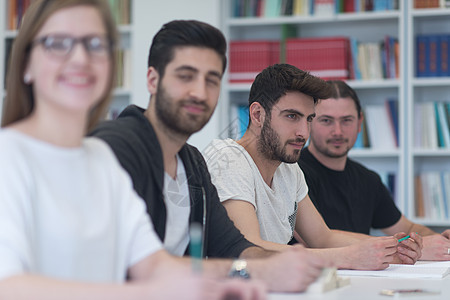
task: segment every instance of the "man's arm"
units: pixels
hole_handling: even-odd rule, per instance
[[[330,230],[307,195],[299,204],[296,222],[296,230],[303,239],[313,248],[333,248],[331,249],[310,249],[322,256],[332,258],[338,268],[363,269],[382,269],[387,267],[389,263],[398,262],[414,263],[421,256],[421,241],[420,236],[414,236],[417,240],[409,239],[400,245],[397,241],[398,237],[370,237],[363,235],[343,232],[335,230]]]
[[[393,225],[387,228],[381,230],[386,234],[391,234],[394,232],[416,232],[423,236],[423,246],[421,260],[450,260],[450,255],[449,251],[450,247],[450,229],[445,230],[441,235],[427,227],[420,224],[414,223],[402,215],[399,221]]]
[[[251,281],[223,280],[219,281],[210,277],[201,276],[190,272],[188,259],[180,259],[171,257],[167,252],[161,250],[137,263],[129,269],[130,282],[122,284],[106,283],[91,283],[60,280],[36,275],[17,275],[0,281],[0,299],[34,299],[38,300],[43,299],[47,300],[72,299],[118,299],[180,299],[203,300],[237,298],[246,300],[265,299],[265,289],[261,284]],[[175,282],[178,288],[172,288]]]
[[[280,251],[288,249],[291,246],[271,242],[262,239],[260,233],[260,229],[258,219],[255,211],[255,207],[250,203],[246,201],[236,200],[228,200],[222,203],[226,210],[230,218],[247,240],[268,250],[275,251]]]

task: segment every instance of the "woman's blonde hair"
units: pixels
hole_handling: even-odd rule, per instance
[[[115,49],[117,42],[117,34],[116,25],[107,2],[103,0],[34,0],[25,14],[17,36],[14,41],[11,52],[8,70],[6,88],[7,92],[1,126],[3,127],[20,120],[30,115],[33,110],[35,103],[31,84],[24,83],[24,73],[30,59],[31,45],[37,34],[41,28],[50,16],[61,9],[66,8],[83,5],[91,6],[97,9],[105,26],[107,37],[113,45],[111,49]],[[92,129],[95,125],[105,114],[109,105],[115,81],[116,67],[115,51],[113,50],[110,56],[110,61],[111,67],[109,76],[108,87],[106,92],[98,103],[91,111],[88,119],[87,130]]]

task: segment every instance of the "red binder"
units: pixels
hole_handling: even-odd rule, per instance
[[[291,64],[314,75],[322,78],[326,80],[339,79],[350,79],[350,50],[350,45],[348,37],[328,37],[326,38],[303,38],[287,39],[286,46],[286,63]]]
[[[257,74],[267,67],[279,62],[280,58],[280,41],[259,40],[255,41],[230,41],[230,58],[229,81],[233,83],[252,83]]]

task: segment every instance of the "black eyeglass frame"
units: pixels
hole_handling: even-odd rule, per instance
[[[77,43],[81,43],[86,51],[90,57],[102,57],[113,54],[114,44],[110,39],[103,35],[87,35],[79,37],[75,37],[70,35],[62,34],[50,34],[37,38],[31,42],[30,49],[37,45],[42,45],[45,51],[57,57],[66,58],[70,55],[73,49]],[[70,41],[70,44],[63,54],[60,48],[61,53],[58,53],[58,50],[52,49],[48,43],[49,39],[57,39],[66,40]],[[90,44],[92,40],[97,38],[101,41],[105,41],[104,45],[105,51],[100,53],[99,51],[94,50]]]

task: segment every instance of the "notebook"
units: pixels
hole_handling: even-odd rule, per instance
[[[443,278],[450,273],[450,262],[421,262],[414,265],[392,264],[387,268],[383,270],[370,271],[364,270],[338,270],[337,273],[340,276],[361,276],[384,277],[407,278],[426,278],[439,279]]]

